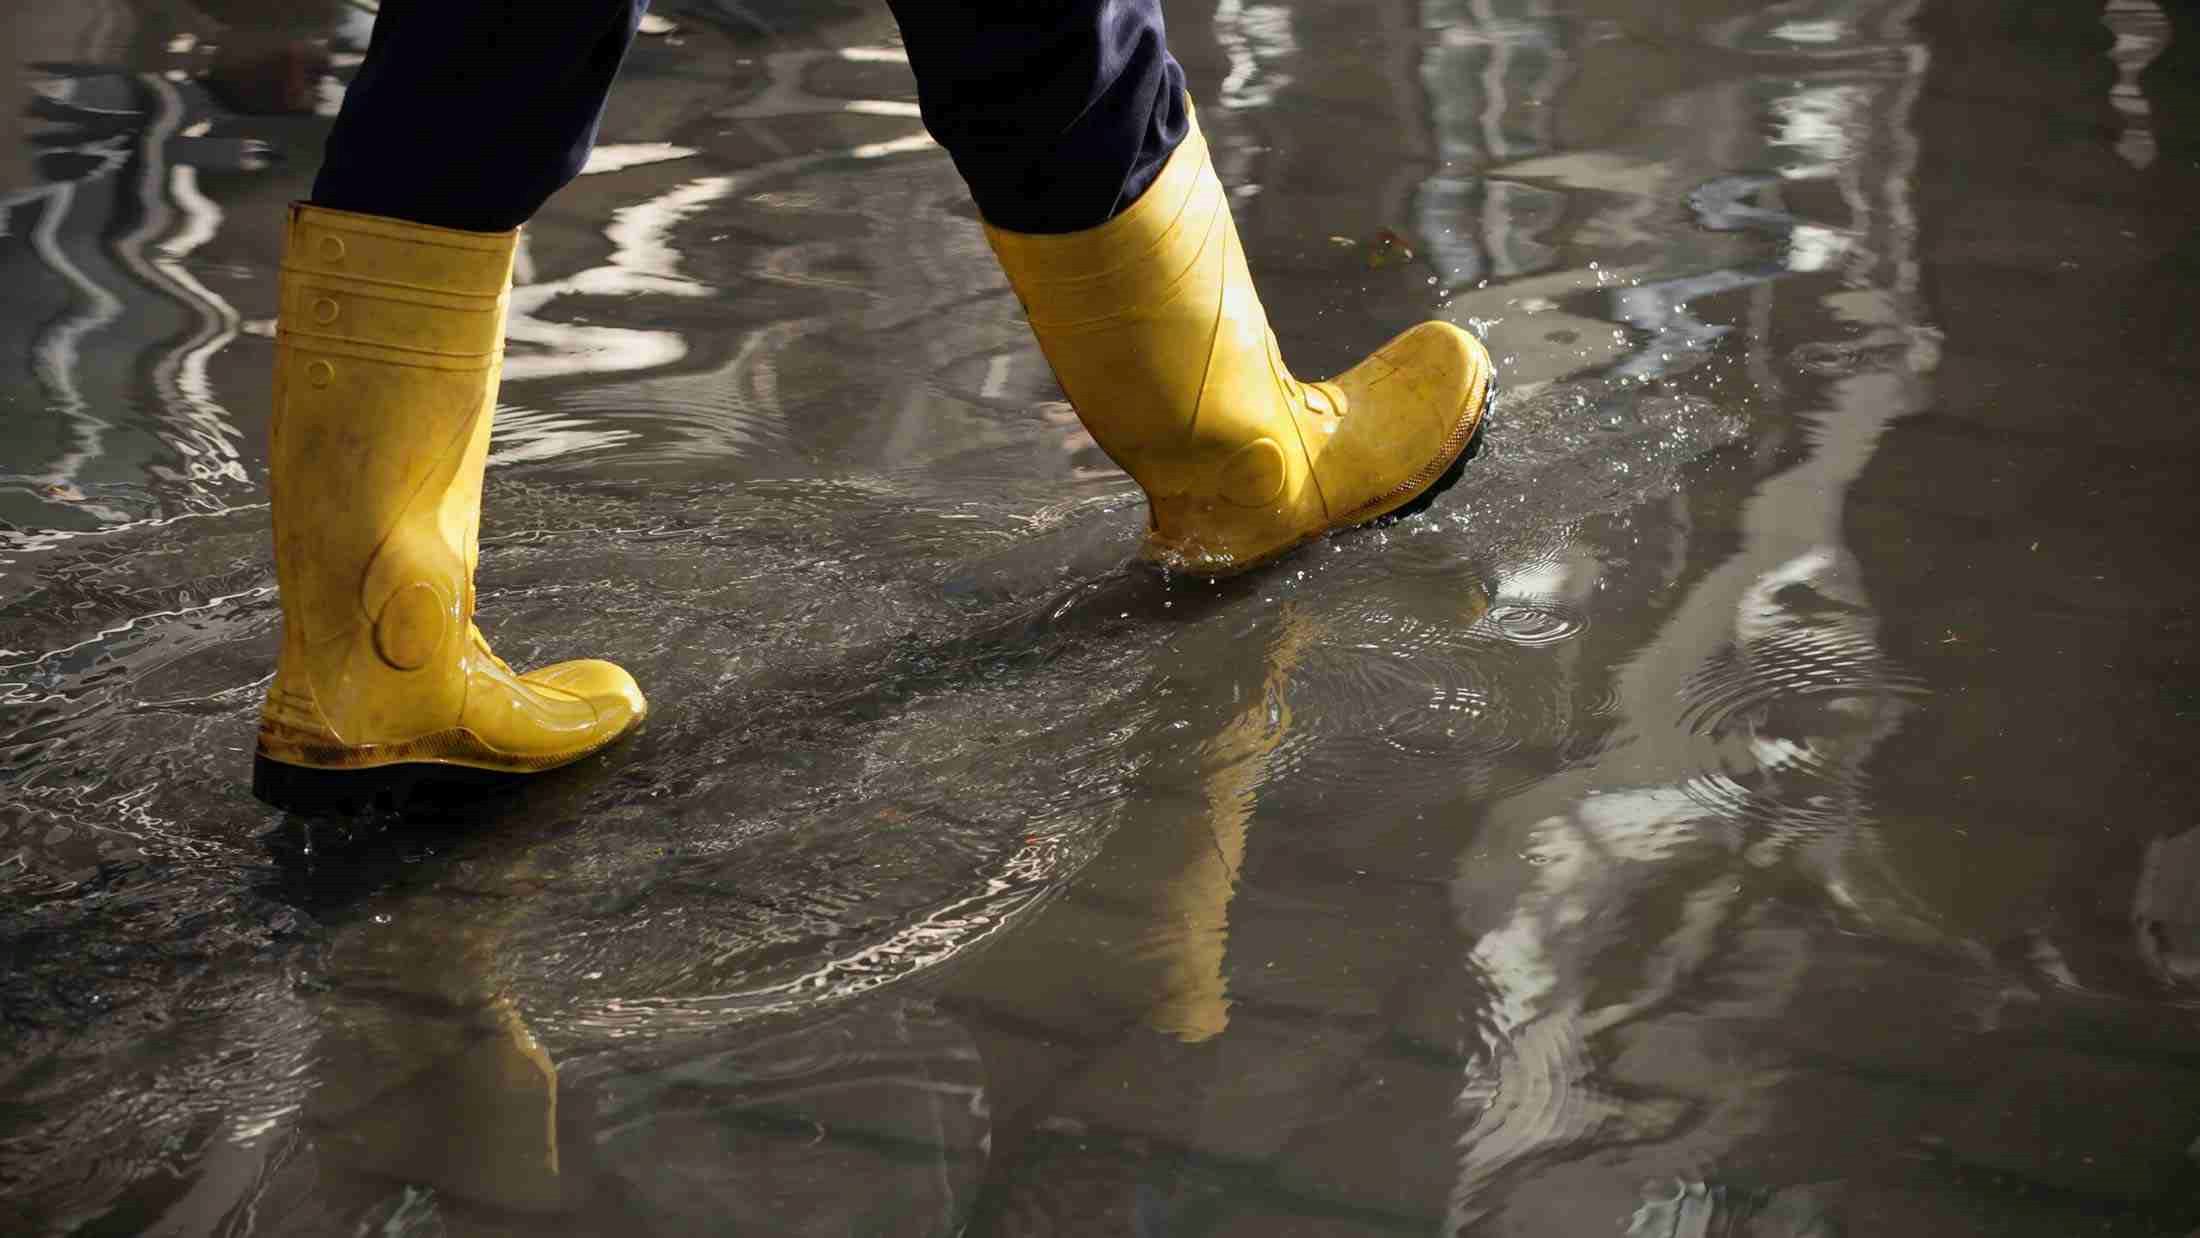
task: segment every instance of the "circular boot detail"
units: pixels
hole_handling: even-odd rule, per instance
[[[416,581],[397,590],[384,605],[375,625],[374,636],[377,653],[383,661],[394,669],[409,671],[425,666],[442,645],[448,624],[448,608],[439,593],[428,582]]]
[[[1288,466],[1281,447],[1271,438],[1264,437],[1249,442],[1232,454],[1221,469],[1219,491],[1224,500],[1241,507],[1258,508],[1273,505],[1283,493],[1288,474]]]

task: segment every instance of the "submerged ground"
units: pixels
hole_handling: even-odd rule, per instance
[[[1159,578],[1132,563],[1142,507],[1061,404],[947,158],[926,140],[883,6],[667,0],[629,65],[595,165],[528,233],[487,497],[482,623],[514,663],[605,654],[635,670],[656,708],[639,739],[512,799],[414,824],[287,821],[246,794],[254,720],[278,634],[263,494],[270,323],[283,203],[303,195],[371,3],[21,0],[0,18],[0,1228],[9,1233],[1496,1235],[2185,1235],[2200,1225],[2200,848],[2196,596],[2200,114],[2188,13],[2144,0],[1217,1],[1168,12],[1283,349],[1302,373],[1329,372],[1432,314],[1481,330],[1505,372],[1488,454],[1435,513],[1222,586]]]

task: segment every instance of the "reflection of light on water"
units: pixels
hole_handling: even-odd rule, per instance
[[[1596,1039],[1633,1020],[1654,1019],[1673,1032],[1665,1007],[1718,964],[1717,941],[1753,910],[1738,871],[1786,864],[1873,931],[1938,944],[1947,938],[1879,869],[1864,771],[1919,692],[1878,650],[1873,606],[1844,547],[1843,500],[1889,422],[1922,406],[1931,354],[1889,350],[1839,374],[1806,457],[1761,482],[1739,515],[1740,537],[1613,678],[1610,710],[1626,742],[1492,806],[1478,840],[1487,850],[1462,855],[1453,895],[1470,941],[1481,1044],[1458,1093],[1464,1133],[1448,1232],[1463,1230],[1500,1203],[1501,1184],[1531,1158],[1591,1141],[1599,1150],[1667,1136],[1684,1112],[1668,1097],[1607,1088],[1612,1069]],[[1835,83],[1759,79],[1778,98],[1733,110],[1711,139],[1730,168],[1736,152],[1788,180],[1832,181],[1850,215],[1836,225],[1791,214],[1772,176],[1722,175],[1700,185],[1688,204],[1707,229],[1763,231],[1784,244],[1783,259],[1661,278],[1612,290],[1610,318],[1652,334],[1647,346],[1612,376],[1650,376],[1688,349],[1705,351],[1731,328],[1694,317],[1690,302],[1751,287],[1768,307],[1815,291],[1814,309],[1861,317],[1867,285],[1886,312],[1871,319],[1891,342],[1929,333],[1914,295],[1915,221],[1908,201],[1917,145],[1907,123],[1928,63],[1923,49],[1861,49],[1900,73]],[[1772,34],[1790,45],[1847,43],[1870,22],[1862,14],[1838,21],[1788,23]],[[1557,583],[1531,568],[1502,589],[1492,620],[1507,620],[1506,590],[1532,595]],[[1677,904],[1681,918],[1646,943],[1623,934]],[[1787,273],[1846,268],[1854,283],[1832,292],[1823,280],[1780,281]],[[1883,14],[1888,30],[1906,29],[1916,5],[1894,4]],[[1783,1004],[1780,982],[1758,984],[1768,1012]],[[1633,982],[1611,983],[1622,959]]]
[[[734,181],[722,175],[689,182],[658,198],[616,210],[605,235],[616,246],[610,269],[597,267],[584,291],[612,294],[654,292],[680,296],[699,295],[699,287],[678,272],[679,255],[669,243],[672,226],[729,194]]]
[[[118,322],[130,308],[157,304],[132,284],[174,301],[197,319],[188,341],[153,354],[151,380],[158,397],[159,442],[184,460],[180,476],[192,483],[246,480],[234,446],[240,435],[215,399],[207,363],[238,333],[239,317],[231,306],[186,270],[182,261],[216,235],[223,215],[198,189],[196,168],[187,163],[169,164],[170,153],[203,149],[169,142],[204,131],[201,125],[185,127],[186,101],[174,84],[155,74],[138,74],[112,82],[134,83],[155,106],[141,133],[104,140],[98,148],[114,159],[79,179],[0,199],[0,213],[39,202],[42,208],[26,241],[41,264],[67,284],[76,305],[60,321],[41,330],[32,348],[31,371],[48,396],[48,407],[67,424],[74,445],[40,473],[6,478],[35,485],[43,497],[65,501],[111,526],[128,522],[131,513],[87,499],[80,475],[110,452],[106,436],[115,424],[93,408],[113,409],[115,392],[88,397],[83,384],[109,384],[116,376],[97,366],[84,374],[83,339]],[[77,212],[127,202],[136,206],[132,226],[81,262],[71,256],[63,227]],[[78,110],[124,115],[134,113],[93,106],[73,82],[33,88]],[[127,274],[121,296],[102,285],[96,272]],[[180,472],[146,460],[142,466],[155,477],[176,480]],[[127,166],[134,172],[128,181],[106,181]],[[233,166],[253,170],[248,143],[245,158]],[[114,190],[110,201],[91,186]],[[19,547],[36,539],[10,538]]]
[[[1500,17],[1491,13],[1485,1],[1474,5],[1474,21],[1468,24],[1447,26],[1438,32],[1436,42],[1442,46],[1452,48],[1475,47],[1497,47],[1513,43],[1536,42],[1545,38],[1548,32],[1534,22]]]
[[[161,436],[173,450],[188,460],[187,474],[197,482],[221,478],[242,482],[247,480],[236,458],[235,440],[242,436],[211,398],[197,399],[179,386],[179,374],[196,351],[201,362],[236,336],[238,317],[233,308],[182,269],[177,258],[203,244],[220,224],[220,212],[196,190],[195,171],[178,164],[181,179],[169,176],[168,142],[180,130],[185,110],[183,97],[168,80],[143,73],[137,79],[158,104],[157,114],[141,140],[137,198],[144,208],[143,221],[115,246],[116,255],[141,281],[189,308],[199,321],[191,341],[179,349],[163,353],[154,370],[154,384],[162,399],[162,412],[181,412],[186,433]],[[147,256],[146,247],[171,224],[170,196],[184,223],[170,245],[184,247],[165,256]]]
[[[1860,115],[1871,100],[1866,88],[1854,85],[1837,85],[1803,89],[1773,100],[1772,110],[1780,125],[1772,144],[1798,150],[1817,162],[1781,168],[1780,174],[1787,179],[1813,179],[1831,176],[1853,157]]]
[[[1234,109],[1266,107],[1293,80],[1289,74],[1267,70],[1269,64],[1296,54],[1298,50],[1290,25],[1290,11],[1272,4],[1245,5],[1241,0],[1218,0],[1214,18],[1214,34],[1229,59],[1230,70],[1217,92],[1222,106]]]
[[[607,265],[588,269],[562,280],[514,288],[507,337],[514,343],[542,346],[548,352],[524,352],[507,358],[504,373],[508,381],[522,381],[554,374],[624,372],[672,364],[686,355],[687,345],[677,332],[547,321],[535,315],[562,295],[626,296],[648,294],[694,298],[710,295],[711,289],[679,274],[679,256],[669,242],[675,224],[732,192],[733,177],[719,176],[690,181],[656,198],[617,210],[605,234],[615,247]]]
[[[507,357],[504,379],[516,383],[560,374],[634,372],[673,364],[688,355],[686,342],[677,332],[550,321],[538,315],[562,295],[609,296],[659,295],[692,298],[714,297],[718,290],[682,274],[672,235],[679,222],[751,185],[782,178],[820,163],[842,158],[871,159],[930,148],[932,140],[922,133],[907,137],[780,159],[735,173],[694,179],[650,200],[616,210],[605,234],[615,247],[607,263],[556,281],[514,287],[507,339],[543,349]]]
[[[634,431],[599,428],[586,421],[545,411],[505,406],[496,411],[489,464],[499,466],[544,460],[614,447],[637,437]]]
[[[1453,1199],[1453,1233],[1476,1212],[1475,1197],[1506,1168],[1533,1154],[1584,1139],[1620,1113],[1620,1105],[1591,1086],[1586,1039],[1665,1000],[1709,955],[1733,888],[1718,879],[1687,894],[1681,923],[1654,951],[1642,985],[1604,1008],[1586,1009],[1580,970],[1605,947],[1613,909],[1629,889],[1686,849],[1723,841],[1701,807],[1675,788],[1636,788],[1594,796],[1526,831],[1519,858],[1536,871],[1505,922],[1478,936],[1468,964],[1481,982],[1489,1004],[1477,1019],[1480,1047],[1458,1100],[1472,1124],[1459,1143],[1464,1153]]]
[[[990,400],[1000,398],[1006,388],[1011,366],[1012,358],[1009,354],[1000,354],[988,359],[987,371],[980,390],[980,398]]]
[[[1554,149],[1552,103],[1573,72],[1563,21],[1541,3],[1506,5],[1487,0],[1423,0],[1419,17],[1428,38],[1418,70],[1432,103],[1428,123],[1447,167],[1418,185],[1413,204],[1415,222],[1428,245],[1438,281],[1453,289],[1491,278],[1511,279],[1549,269],[1558,252],[1543,240],[1564,216],[1565,198],[1548,188],[1480,175],[1489,163],[1531,158]],[[1499,13],[1500,8],[1525,9],[1519,13]]]
[[[1789,233],[1786,263],[1789,270],[1797,272],[1811,272],[1829,269],[1838,258],[1850,248],[1853,238],[1841,231],[1817,225],[1799,224]]]
[[[849,100],[842,103],[839,110],[852,114],[916,118],[921,115],[919,105],[913,102],[886,100]]]
[[[88,499],[79,474],[110,453],[106,435],[115,425],[99,413],[118,404],[114,393],[87,394],[83,385],[112,383],[115,375],[97,366],[87,375],[82,340],[122,320],[131,309],[159,305],[144,289],[180,306],[194,319],[186,340],[150,353],[150,383],[157,396],[155,435],[183,461],[179,470],[151,460],[139,462],[154,478],[192,483],[247,481],[235,447],[240,434],[218,401],[209,370],[211,359],[240,332],[240,318],[233,306],[199,280],[185,263],[220,232],[224,213],[200,190],[196,159],[211,158],[228,169],[250,171],[263,167],[256,142],[199,144],[211,127],[203,120],[188,125],[186,92],[159,74],[108,77],[109,92],[127,83],[143,92],[153,106],[141,131],[105,139],[79,152],[108,158],[81,178],[0,199],[0,224],[12,210],[38,204],[38,219],[25,239],[31,252],[71,290],[72,311],[42,330],[32,348],[31,371],[72,433],[73,445],[41,473],[10,479],[34,483],[43,497],[71,503],[113,529],[131,525],[130,513]],[[66,227],[81,215],[122,204],[135,205],[131,228],[90,252]],[[123,117],[139,115],[68,79],[33,85],[33,90],[78,111]],[[67,539],[51,531],[9,537],[11,548],[33,549]]]
[[[92,413],[76,381],[81,339],[118,319],[123,303],[88,276],[69,258],[59,242],[59,228],[76,196],[76,184],[63,182],[43,192],[47,205],[29,236],[30,245],[47,268],[60,276],[81,299],[84,308],[41,336],[34,347],[31,369],[49,393],[50,405],[73,425],[80,448],[67,454],[37,480],[56,483],[70,481],[90,461],[104,454],[103,438],[110,424]],[[102,518],[113,522],[127,518],[120,511],[101,511]]]
[[[695,299],[719,296],[721,290],[685,275],[674,235],[677,226],[706,208],[760,186],[779,183],[816,165],[846,159],[869,160],[930,149],[934,142],[919,132],[902,138],[780,159],[737,172],[691,180],[645,202],[617,209],[605,234],[614,247],[607,263],[554,281],[520,284],[512,290],[508,340],[526,348],[507,357],[503,376],[513,383],[571,374],[633,373],[671,367],[690,355],[686,339],[677,331],[553,321],[546,309],[564,295],[619,297],[658,295]],[[732,454],[767,430],[779,407],[770,360],[792,337],[820,329],[821,319],[807,319],[749,331],[728,365],[701,373],[672,373],[652,378],[646,402],[652,406],[716,410],[705,419],[713,452]],[[593,410],[588,392],[567,397],[562,417],[523,413],[509,428],[499,420],[496,461],[537,461],[616,446],[638,437],[632,432],[607,430],[573,416]],[[616,416],[645,394],[631,386],[616,394]],[[526,280],[534,267],[523,237],[515,278]]]
[[[2151,128],[2150,107],[2138,84],[2139,74],[2157,57],[2167,41],[2167,19],[2156,0],[2108,0],[2101,20],[2116,37],[2109,56],[2118,68],[2118,80],[2110,90],[2110,102],[2124,118],[2124,129],[2116,144],[2117,153],[2136,168],[2146,168],[2156,156],[2156,142]]]
[[[1433,102],[1430,121],[1443,157],[1477,167],[1490,161],[1519,159],[1552,150],[1552,112],[1546,106],[1572,76],[1572,61],[1562,38],[1563,24],[1539,4],[1530,4],[1526,15],[1501,14],[1493,0],[1423,0],[1421,23],[1434,34],[1422,58],[1420,74]]]
[[[189,521],[211,519],[235,513],[266,510],[268,503],[241,504],[203,511],[182,512],[175,515],[133,519],[118,515],[115,522],[94,530],[46,529],[30,531],[0,530],[0,551],[30,553],[50,550],[69,543],[120,534],[167,527]],[[0,568],[19,562],[7,554],[0,554]],[[23,651],[0,650],[0,656]]]
[[[1842,22],[1830,19],[1817,21],[1798,21],[1785,23],[1771,30],[1771,37],[1798,44],[1825,45],[1839,43],[1847,33]]]
[[[1536,598],[1562,595],[1565,591],[1571,568],[1563,559],[1532,562],[1507,572],[1500,578],[1496,592],[1501,596]]]
[[[876,143],[864,144],[851,149],[848,153],[850,157],[862,159],[874,158],[926,149],[934,144],[928,134],[917,134],[909,137]]]
[[[175,236],[160,246],[151,264],[198,301],[203,317],[210,316],[192,341],[177,352],[165,355],[156,370],[155,383],[169,393],[199,428],[198,441],[214,449],[210,452],[196,451],[180,440],[176,445],[192,457],[192,474],[201,479],[220,477],[240,482],[247,480],[232,443],[237,433],[217,400],[208,370],[212,358],[236,337],[241,319],[235,308],[191,274],[183,260],[215,235],[224,219],[222,211],[198,189],[196,167],[181,164],[171,170],[168,193],[184,216],[184,225]]]
[[[659,142],[600,144],[592,149],[580,175],[584,176],[619,171],[634,167],[687,158],[698,153],[694,148]]]
[[[812,1008],[827,1001],[840,1001],[936,966],[992,936],[1026,906],[1043,896],[1054,874],[1052,848],[1029,844],[1006,861],[1000,874],[987,878],[984,889],[943,905],[917,921],[898,928],[885,939],[841,957],[829,958],[794,978],[752,989],[683,997],[612,998],[579,1017],[613,1037],[674,1030],[685,1021],[706,1027],[732,1014],[752,1016]],[[722,966],[728,958],[712,960]]]

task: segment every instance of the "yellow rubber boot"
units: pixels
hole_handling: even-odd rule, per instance
[[[1423,322],[1331,382],[1301,383],[1285,368],[1250,276],[1227,201],[1195,119],[1190,132],[1149,189],[1126,211],[1097,228],[1062,236],[985,230],[1053,370],[1095,441],[1147,492],[1151,514],[1145,554],[1155,561],[1201,575],[1227,575],[1249,569],[1330,532],[1417,510],[1453,481],[1472,452],[1491,390],[1492,366],[1478,340],[1448,323]]]
[[[254,794],[285,808],[342,811],[403,799],[415,783],[465,770],[514,775],[562,766],[599,750],[638,724],[647,707],[632,677],[611,662],[568,661],[520,676],[494,655],[472,622],[482,479],[501,366],[505,312],[517,234],[464,233],[299,205],[292,209],[281,276],[270,463],[277,574],[284,628],[278,668],[263,709],[254,774]]]

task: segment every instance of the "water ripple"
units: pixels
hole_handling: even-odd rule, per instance
[[[1500,600],[1489,612],[1485,623],[1508,643],[1528,647],[1554,644],[1572,638],[1588,625],[1586,617],[1578,608],[1555,601]]]
[[[1326,791],[1413,802],[1467,787],[1490,796],[1542,773],[1537,761],[1517,764],[1509,758],[1558,746],[1569,718],[1558,680],[1547,669],[1528,665],[1505,653],[1506,646],[1484,643],[1478,653],[1407,653],[1332,646],[1309,654],[1294,695],[1301,702],[1294,737],[1278,761],[1307,785]]]

